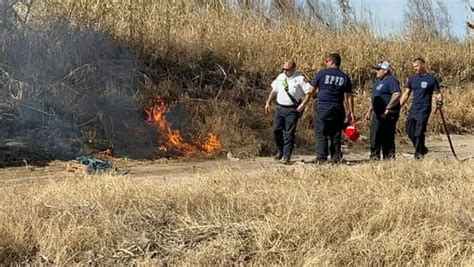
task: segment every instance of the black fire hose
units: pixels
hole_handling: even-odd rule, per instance
[[[457,161],[462,162],[468,161],[469,160],[474,158],[472,157],[468,157],[464,159],[459,159],[454,149],[449,133],[446,123],[445,117],[442,109],[443,103],[444,102],[439,102],[437,101],[436,105],[437,105],[435,113],[439,111],[442,122],[451,150],[451,151],[453,155]]]
[[[457,161],[461,161],[458,157],[456,153],[452,142],[450,137],[446,122],[444,114],[442,109],[443,103],[444,102],[437,101],[436,104],[436,109],[435,113],[439,112],[446,135],[451,149],[451,151],[454,157]]]

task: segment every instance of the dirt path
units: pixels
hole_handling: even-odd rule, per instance
[[[271,157],[259,157],[235,161],[227,159],[197,162],[187,162],[163,164],[152,164],[147,166],[135,168],[131,168],[132,173],[132,177],[148,179],[178,180],[202,174],[217,169],[227,169],[245,175],[249,175],[260,172],[268,168],[283,167],[287,167],[274,161]],[[430,152],[425,159],[454,159],[451,153],[447,138],[445,136],[427,141]],[[456,152],[459,158],[463,159],[474,156],[474,135],[456,135],[452,137]],[[368,150],[363,150],[353,151],[349,149],[344,149],[344,159],[348,161],[348,164],[355,164],[367,161],[369,155]],[[295,155],[292,160],[292,165],[288,167],[309,164],[315,157],[315,155]],[[398,159],[402,159],[413,160],[413,149],[408,146],[399,147]]]
[[[130,177],[134,179],[150,179],[168,182],[176,182],[199,176],[218,169],[225,171],[226,170],[239,173],[243,175],[251,175],[270,168],[286,167],[290,168],[307,163],[314,159],[314,155],[295,155],[292,160],[293,165],[287,166],[279,164],[270,157],[260,157],[240,160],[224,158],[213,160],[166,161],[161,160],[153,161],[143,161],[141,162],[120,160],[120,165],[130,170]],[[35,167],[29,166],[0,169],[0,184],[5,183],[36,181],[46,181],[77,177],[83,174],[72,173],[67,171],[67,162],[53,162],[45,167]],[[427,145],[431,152],[425,157],[428,159],[453,159],[446,137],[444,136],[436,139],[431,139],[427,141]],[[474,135],[453,135],[452,139],[459,158],[468,158],[474,156]],[[355,164],[365,162],[368,157],[368,149],[355,151],[348,149],[344,149],[344,157],[348,164]],[[398,149],[398,159],[412,160],[412,148],[408,146],[404,146]]]

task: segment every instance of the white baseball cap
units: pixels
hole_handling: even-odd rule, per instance
[[[374,65],[372,65],[372,68],[375,69],[382,69],[389,70],[393,71],[394,70],[392,66],[388,61],[384,60]]]

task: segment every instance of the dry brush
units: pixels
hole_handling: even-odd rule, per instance
[[[6,264],[35,263],[73,264],[78,263],[203,264],[267,264],[403,265],[468,265],[473,263],[474,209],[474,170],[472,164],[429,160],[422,162],[402,161],[362,164],[354,166],[300,166],[263,170],[259,174],[243,175],[222,169],[178,183],[107,176],[84,176],[40,182],[3,184],[0,191],[0,261]]]
[[[388,39],[380,36],[368,27],[350,27],[332,31],[328,28],[317,27],[309,21],[293,15],[261,12],[247,8],[239,9],[223,5],[211,5],[212,1],[92,1],[88,0],[72,1],[42,0],[35,3],[27,21],[28,28],[37,29],[45,39],[32,39],[31,46],[53,43],[54,54],[66,56],[77,43],[67,44],[67,38],[63,38],[65,43],[56,43],[58,25],[65,25],[60,30],[72,33],[102,35],[117,43],[122,51],[132,51],[133,70],[141,77],[134,78],[133,92],[138,92],[141,103],[157,95],[168,101],[177,101],[187,111],[172,123],[185,122],[188,131],[204,136],[211,131],[218,133],[225,151],[230,150],[241,156],[248,155],[267,154],[272,150],[273,142],[267,138],[270,134],[271,118],[264,115],[262,104],[268,91],[268,85],[278,72],[282,59],[289,57],[295,58],[301,71],[309,77],[322,68],[322,59],[326,53],[336,51],[343,55],[343,69],[349,73],[356,87],[357,114],[362,118],[369,104],[368,90],[373,76],[370,65],[382,59],[390,59],[395,67],[397,76],[403,84],[411,73],[411,60],[420,55],[429,62],[430,68],[442,81],[443,86],[449,90],[446,106],[450,130],[460,133],[472,130],[472,89],[474,57],[472,51],[472,40],[440,40],[431,38],[422,42],[401,36]],[[83,64],[95,66],[110,59],[99,52],[97,58],[92,58],[82,49],[70,64],[64,63],[64,73],[70,73]],[[300,146],[313,147],[311,117],[308,113],[300,124],[299,136]],[[109,140],[115,136],[103,121],[98,121],[97,139]],[[59,80],[46,87],[57,93],[66,90],[57,86],[65,81],[62,76]],[[440,127],[432,115],[431,133],[439,133]],[[123,91],[121,85],[108,82],[114,90]],[[110,146],[119,146],[117,140],[103,143]],[[99,67],[97,72],[83,78],[91,80],[92,75],[101,75]],[[399,134],[403,133],[403,116],[399,128]],[[362,122],[361,127],[365,135],[368,129]],[[104,118],[108,118],[110,114],[100,111]],[[103,90],[103,86],[97,83],[96,90]],[[94,91],[94,84],[87,86]],[[79,88],[83,84],[71,84]],[[62,110],[56,112],[67,113]]]

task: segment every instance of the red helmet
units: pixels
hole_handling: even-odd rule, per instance
[[[356,142],[360,135],[356,127],[355,122],[355,121],[351,122],[350,122],[344,130],[345,136],[346,134],[347,139],[353,142]]]

